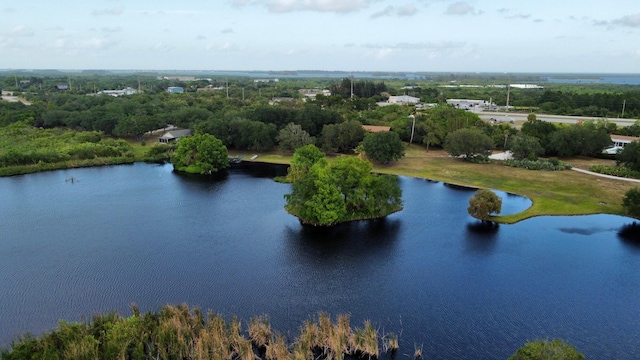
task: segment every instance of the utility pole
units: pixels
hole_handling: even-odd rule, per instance
[[[622,114],[621,117],[624,118],[624,115],[626,103],[626,99],[624,99],[623,102]]]
[[[229,98],[229,90],[228,83],[228,79],[226,79],[226,97]]]

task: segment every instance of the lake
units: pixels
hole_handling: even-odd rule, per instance
[[[324,310],[334,317],[342,313],[351,314],[353,326],[360,326],[368,318],[383,332],[399,334],[400,354],[413,354],[414,345],[422,346],[425,359],[504,359],[529,340],[563,338],[590,358],[627,359],[640,358],[640,243],[630,218],[607,215],[533,218],[513,225],[484,226],[468,215],[466,209],[473,190],[415,178],[400,177],[405,208],[383,220],[357,222],[321,230],[301,226],[297,219],[283,211],[284,195],[291,187],[271,179],[286,172],[285,166],[247,164],[234,167],[221,177],[206,178],[174,174],[170,165],[139,164],[57,171],[0,179],[0,345],[5,347],[22,332],[38,334],[55,328],[58,320],[81,321],[94,314],[113,310],[130,315],[129,303],[137,303],[142,311],[154,311],[163,305],[184,303],[248,321],[253,316],[269,314],[273,328],[294,338],[303,322]],[[530,207],[529,199],[498,192],[503,199],[503,213],[514,213]]]

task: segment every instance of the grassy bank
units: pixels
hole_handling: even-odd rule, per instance
[[[621,180],[602,178],[569,170],[553,172],[528,170],[503,166],[498,162],[490,164],[474,164],[452,158],[443,150],[431,150],[427,152],[424,147],[414,145],[406,149],[406,156],[397,162],[383,166],[375,166],[373,171],[434,180],[470,187],[495,189],[525,196],[531,199],[533,204],[530,208],[518,214],[494,217],[495,222],[506,223],[514,223],[532,217],[544,215],[563,215],[610,214],[623,215],[622,200],[625,192],[637,184]],[[593,164],[610,164],[611,160],[577,158],[579,159],[560,159],[579,168],[587,169]],[[253,161],[284,164],[288,163],[290,158],[284,154],[273,153],[260,156]]]

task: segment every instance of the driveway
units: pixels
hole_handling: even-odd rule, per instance
[[[606,178],[611,179],[620,180],[624,181],[640,183],[640,179],[636,179],[620,177],[610,175],[602,174],[586,170],[573,167],[571,169],[578,172],[587,174]]]

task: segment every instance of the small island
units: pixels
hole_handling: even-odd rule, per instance
[[[228,152],[226,147],[221,140],[210,134],[198,134],[182,138],[179,142],[171,159],[175,171],[196,174],[211,174],[227,168],[229,164]]]
[[[368,219],[382,218],[403,209],[401,197],[402,191],[398,184],[398,176],[372,173],[373,165],[369,162],[357,157],[339,156],[333,162],[328,162],[324,154],[315,145],[307,145],[297,149],[293,156],[287,178],[292,184],[292,192],[285,195],[286,202],[285,209],[291,214],[299,218],[302,224],[317,226],[331,226],[344,222]]]

